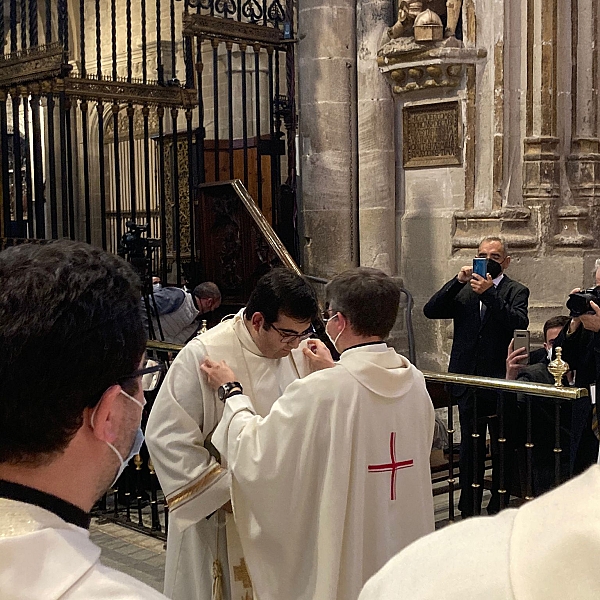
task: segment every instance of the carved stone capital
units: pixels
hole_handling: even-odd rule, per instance
[[[524,199],[543,200],[560,197],[560,168],[558,150],[559,139],[554,137],[537,137],[535,138],[526,138],[524,142],[523,185],[523,195]]]
[[[594,238],[590,231],[589,209],[578,206],[565,206],[559,208],[557,212],[557,233],[553,239],[554,245],[565,247],[589,247],[594,245]]]
[[[438,88],[457,88],[461,83],[465,69],[465,65],[472,64],[481,57],[479,51],[472,49],[438,46],[426,46],[412,41],[410,48],[399,47],[399,40],[393,40],[382,48],[378,53],[378,64],[380,71],[390,83],[394,94],[403,94],[423,89]]]
[[[572,140],[572,153],[567,157],[566,166],[570,187],[577,202],[585,205],[600,202],[600,140],[595,138],[580,138]]]
[[[499,210],[480,210],[458,211],[454,214],[454,233],[452,243],[454,249],[477,248],[484,237],[491,236],[499,236],[506,240],[509,247],[524,248],[529,248],[537,246],[537,236],[531,218],[531,212],[527,208],[515,207],[506,207]]]

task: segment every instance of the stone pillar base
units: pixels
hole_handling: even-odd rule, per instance
[[[572,153],[567,159],[567,173],[571,189],[575,199],[578,203],[586,205],[592,203],[600,203],[600,140],[595,138],[579,138],[572,141]]]
[[[523,198],[528,199],[542,199],[558,198],[560,194],[560,170],[559,157],[557,153],[559,139],[554,137],[538,137],[534,138],[526,138],[524,142],[523,185]]]

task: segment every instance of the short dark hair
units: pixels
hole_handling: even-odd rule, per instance
[[[140,279],[123,259],[86,244],[62,240],[45,245],[27,244],[0,251],[0,463],[37,463],[65,449],[83,422],[84,408],[95,406],[106,389],[137,369],[144,352],[146,339],[139,308]],[[121,384],[128,393],[135,393],[138,383],[130,378]]]
[[[267,324],[271,324],[277,321],[280,313],[285,315],[297,321],[312,321],[316,318],[318,311],[318,303],[315,291],[309,282],[301,276],[288,269],[278,267],[272,269],[260,278],[251,294],[245,309],[244,315],[249,320],[256,311],[262,313]]]
[[[562,315],[558,315],[553,317],[549,319],[544,323],[543,330],[543,339],[546,343],[546,335],[548,330],[559,327],[562,328],[570,321],[570,317]]]
[[[499,243],[502,247],[505,257],[508,256],[508,244],[503,238],[496,236],[486,236],[478,243],[478,248],[484,243],[495,242]]]
[[[344,272],[334,278],[326,287],[325,295],[328,305],[334,311],[338,311],[348,318],[353,330],[357,335],[387,337],[395,322],[398,310],[400,297],[400,288],[392,278],[379,270],[365,267],[358,267]]]
[[[217,300],[221,300],[221,293],[217,285],[212,282],[203,282],[195,287],[193,291],[193,296],[199,298],[199,299],[206,298]]]

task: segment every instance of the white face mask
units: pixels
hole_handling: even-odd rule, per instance
[[[126,458],[124,458],[114,445],[106,441],[105,442],[117,456],[120,464],[117,472],[109,488],[113,487],[116,482],[121,475],[131,459],[137,454],[138,454],[144,441],[144,433],[139,425],[132,446]],[[136,404],[143,409],[145,405],[121,389],[121,393]],[[94,419],[97,406],[92,413],[91,421],[92,429],[94,426]]]
[[[331,335],[328,332],[326,326],[325,331],[325,332],[336,350],[339,352],[336,345],[337,342],[342,333],[344,332],[345,328],[340,331],[334,340]],[[328,320],[328,322],[339,316],[336,314]]]

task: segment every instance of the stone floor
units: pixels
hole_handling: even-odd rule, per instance
[[[164,542],[117,524],[94,518],[90,527],[90,539],[102,549],[101,560],[104,565],[123,572],[143,582],[157,590],[162,591],[163,587],[165,557]]]

